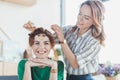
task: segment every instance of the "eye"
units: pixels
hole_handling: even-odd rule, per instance
[[[49,45],[51,43],[48,42],[44,42],[45,45]]]
[[[34,45],[39,45],[41,43],[37,42],[34,42]]]
[[[89,20],[89,17],[85,16],[84,15],[84,19]]]

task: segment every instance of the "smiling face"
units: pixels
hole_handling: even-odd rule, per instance
[[[34,43],[32,47],[33,49],[33,51],[36,56],[36,57],[41,58],[47,58],[50,52],[51,48],[51,44],[49,39],[48,36],[47,36],[44,34],[39,34],[35,36],[34,39]]]
[[[83,5],[80,9],[77,20],[77,27],[81,29],[82,30],[88,30],[88,29],[93,23],[92,15],[91,8],[87,5]]]

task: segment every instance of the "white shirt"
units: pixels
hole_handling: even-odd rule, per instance
[[[77,35],[79,29],[78,28],[72,33],[70,33],[70,32],[72,28],[72,26],[68,26],[66,27],[62,27],[64,34],[65,40],[66,38],[67,43],[69,46],[69,47],[72,51],[76,57],[78,61],[78,63],[80,67],[77,69],[72,68],[72,67],[69,62],[64,55],[64,52],[63,55],[64,61],[66,65],[66,69],[68,74],[77,75],[82,75],[96,72],[98,69],[98,53],[100,52],[101,46],[99,41],[93,37],[91,33],[91,29],[89,30],[85,33],[79,37]]]

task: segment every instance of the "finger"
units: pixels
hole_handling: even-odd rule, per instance
[[[28,24],[24,24],[23,27],[27,29],[31,28],[30,27],[30,25]]]
[[[34,59],[31,57],[27,59],[29,60],[27,61],[32,61]]]
[[[34,24],[33,22],[29,21],[28,20],[28,24],[31,26],[35,25]]]
[[[27,28],[27,24],[24,24],[23,27],[26,28]]]
[[[38,63],[42,63],[40,59],[36,58],[33,58],[32,61]]]
[[[54,24],[55,25],[51,25],[51,29],[55,30],[56,28],[57,30],[58,25]]]

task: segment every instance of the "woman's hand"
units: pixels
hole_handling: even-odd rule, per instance
[[[27,22],[27,23],[23,25],[24,28],[30,31],[34,31],[36,28],[32,22],[30,21]]]
[[[54,24],[50,26],[52,27],[50,28],[54,31],[55,31],[56,34],[59,40],[60,41],[64,41],[64,35],[62,30],[58,25]]]
[[[30,67],[38,66],[43,67],[41,66],[46,66],[46,64],[42,63],[36,58],[28,58],[30,59],[26,62],[25,66]]]
[[[44,67],[47,66],[52,67],[56,67],[54,66],[58,63],[56,61],[46,58],[47,59],[34,58],[30,59],[29,59],[26,64],[27,65],[31,67],[36,66]]]

